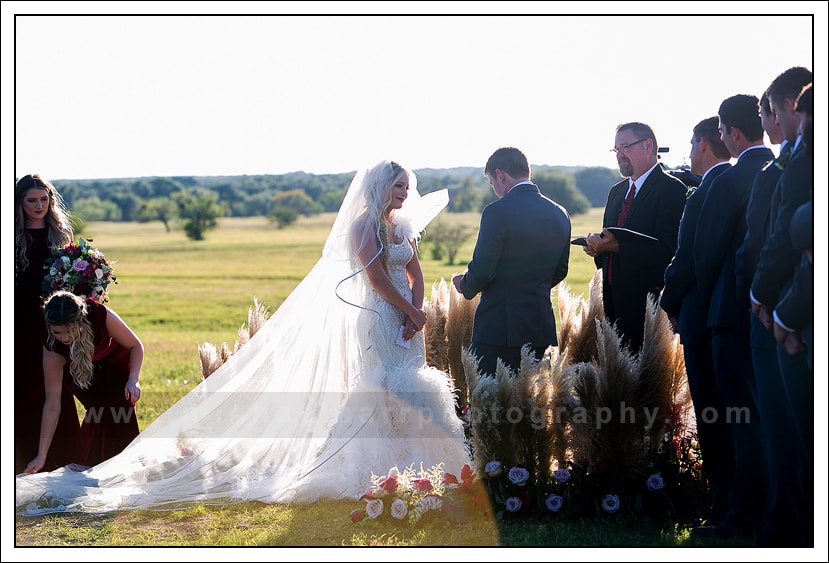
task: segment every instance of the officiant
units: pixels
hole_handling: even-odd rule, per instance
[[[625,179],[611,187],[604,212],[602,233],[589,233],[584,250],[602,271],[604,314],[609,321],[615,323],[624,343],[632,354],[638,354],[643,342],[645,313],[648,294],[658,295],[664,284],[664,272],[676,250],[679,223],[684,209],[686,188],[683,183],[663,170],[658,161],[658,145],[652,127],[640,122],[621,123],[616,129],[615,144],[611,151],[615,153],[620,173]],[[632,236],[618,237],[607,228],[620,227],[646,236]]]

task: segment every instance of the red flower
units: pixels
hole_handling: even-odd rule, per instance
[[[470,481],[474,479],[475,475],[468,464],[465,464],[461,471],[461,480],[464,482]]]
[[[420,478],[413,481],[414,487],[415,485],[416,490],[424,492],[429,492],[433,490],[433,487],[430,480],[427,478]]]
[[[446,473],[445,475],[444,473],[443,484],[445,485],[456,484],[460,483],[459,482],[456,476],[452,475],[453,474]]]
[[[382,478],[379,482],[379,486],[385,490],[390,494],[392,494],[397,490],[398,484],[396,475],[391,477],[386,477]]]
[[[351,517],[351,521],[355,523],[361,521],[365,516],[365,512],[361,510],[357,509],[356,509],[354,510],[353,510],[350,516]]]

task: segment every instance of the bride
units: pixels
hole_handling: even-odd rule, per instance
[[[354,177],[316,265],[251,340],[238,350],[227,362],[153,422],[119,455],[88,469],[70,465],[52,472],[16,476],[16,507],[20,512],[37,513],[54,510],[108,511],[123,509],[176,509],[198,504],[222,504],[255,500],[270,503],[307,503],[318,499],[359,498],[369,484],[371,474],[384,475],[392,466],[428,469],[437,463],[456,475],[469,460],[460,419],[456,415],[452,384],[447,374],[425,364],[424,323],[424,281],[416,251],[420,232],[449,203],[446,190],[419,196],[414,174],[393,161],[384,161]]]

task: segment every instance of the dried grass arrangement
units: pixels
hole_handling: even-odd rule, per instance
[[[551,472],[557,469],[577,467],[585,471],[599,466],[609,468],[614,480],[622,483],[653,470],[652,461],[666,434],[673,440],[687,439],[695,427],[679,338],[671,332],[667,319],[654,298],[648,303],[644,344],[638,356],[631,355],[622,345],[619,335],[603,315],[601,279],[597,275],[591,283],[588,299],[574,297],[564,282],[557,287],[560,319],[559,348],[550,348],[541,362],[534,362],[525,353],[519,373],[510,373],[500,365],[495,377],[479,375],[475,358],[464,350],[463,363],[469,390],[470,440],[473,453],[473,468],[482,475],[488,462],[498,460],[505,467],[519,466],[528,469],[534,482],[549,483]]]
[[[466,376],[468,372],[464,367],[463,350],[471,345],[472,329],[475,311],[480,300],[479,294],[472,300],[467,300],[449,283],[442,279],[439,283],[433,284],[430,300],[424,307],[427,314],[427,322],[424,328],[424,334],[426,342],[426,363],[448,373],[452,379],[457,395],[458,403],[461,408],[467,403],[469,388]]]
[[[255,335],[268,319],[269,314],[268,309],[264,306],[254,296],[254,302],[248,313],[247,323],[241,325],[237,332],[237,337],[232,351],[224,341],[218,349],[213,343],[204,342],[198,346],[199,357],[202,374],[202,379],[206,379],[228,360],[230,356],[236,352]]]

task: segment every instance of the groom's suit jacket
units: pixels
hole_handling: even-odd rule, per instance
[[[471,261],[461,283],[462,294],[469,300],[481,292],[481,298],[475,314],[472,337],[473,342],[495,346],[518,347],[528,344],[535,348],[557,345],[556,327],[550,292],[567,275],[570,249],[571,223],[565,208],[544,196],[534,184],[517,184],[503,197],[486,206],[482,212],[478,237]]]

